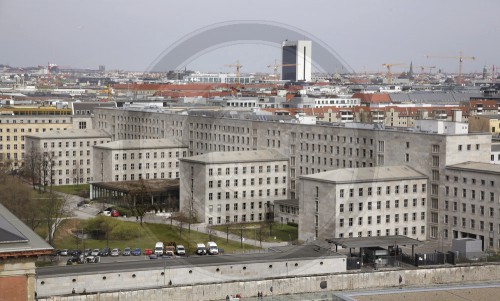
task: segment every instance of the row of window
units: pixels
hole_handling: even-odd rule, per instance
[[[408,235],[408,227],[403,227],[401,232],[400,233],[400,228],[395,228],[391,235],[391,229],[385,229],[385,236],[396,235]],[[344,233],[339,233],[339,238],[348,237],[353,237],[353,232],[348,232],[346,237]],[[411,227],[411,235],[417,235],[417,227],[413,226],[415,227]],[[370,237],[373,236],[373,232],[373,230],[366,231],[366,237]],[[420,229],[420,233],[421,235],[425,235],[425,226],[421,226]],[[382,236],[382,229],[381,231],[380,229],[375,231],[377,237],[378,236]],[[363,237],[363,231],[358,231],[360,232],[357,232],[358,237]]]
[[[127,170],[128,165],[130,164],[122,164],[121,169],[123,171]],[[134,170],[136,166],[136,164],[131,162],[130,166],[130,170]],[[141,163],[137,163],[137,169],[142,170],[143,166],[143,164]],[[119,164],[115,164],[114,171],[120,171]],[[160,162],[160,169],[164,169],[165,167],[165,162]],[[153,169],[157,169],[158,167],[158,163],[154,161],[153,165]],[[145,169],[150,169],[151,164],[149,163],[145,163]],[[175,168],[179,168],[179,163],[177,160],[175,163]],[[172,167],[172,162],[168,162],[168,168],[171,169]]]
[[[262,221],[263,219],[263,213],[254,214],[252,213],[248,215],[248,220],[246,214],[242,214],[241,216],[235,215],[233,217],[231,222],[231,216],[227,216],[223,217],[219,216],[215,218],[217,224],[222,224],[223,220],[224,220],[226,224],[228,224],[232,222],[235,223],[253,221]],[[208,217],[208,223],[210,224],[214,224],[214,217]]]
[[[233,182],[233,187],[238,187],[239,183],[240,183],[239,180],[241,180],[241,185],[243,186],[247,186],[247,179],[234,179]],[[214,188],[214,184],[218,185],[217,186],[217,188],[222,188],[222,180],[219,180],[215,183],[215,182],[211,180],[207,183],[209,188]],[[256,178],[251,178],[249,182],[249,186],[254,186],[256,183]],[[271,185],[272,181],[272,177],[267,177],[266,179],[266,183],[267,185]],[[231,180],[225,180],[225,187],[231,187]],[[258,185],[263,185],[264,183],[264,178],[258,178]],[[279,184],[279,177],[274,177],[274,184]],[[282,184],[286,184],[286,176],[283,176],[281,180]]]
[[[357,189],[357,196],[362,197],[364,194],[365,188],[362,187]],[[392,187],[390,186],[386,186],[385,189],[385,193],[386,195],[390,195],[392,191]],[[340,189],[339,192],[339,197],[343,199],[346,194],[345,193],[345,189]],[[399,194],[400,192],[400,185],[395,185],[394,188],[394,194]],[[377,186],[376,191],[377,195],[382,195],[382,186]],[[354,197],[355,190],[354,188],[350,188],[348,192],[349,192],[349,197]],[[417,184],[413,184],[412,190],[413,194],[418,192],[418,186]],[[403,193],[408,193],[409,191],[409,185],[403,185]],[[370,196],[372,195],[372,187],[368,187],[366,190],[367,195]],[[426,192],[426,184],[421,184],[421,192],[424,193]],[[316,197],[318,197],[319,191],[320,190],[316,189],[316,193],[317,193]]]
[[[243,198],[247,198],[248,197],[252,198],[256,197],[255,190],[250,190],[248,196],[247,195],[247,191],[233,191],[233,195],[232,198],[234,199],[238,199],[241,194],[242,199]],[[214,200],[214,196],[218,200],[222,200],[223,194],[223,192],[219,192],[215,193],[210,192],[209,194],[208,192],[208,200]],[[227,191],[224,194],[225,198],[223,199],[231,199],[231,192]],[[274,189],[274,196],[278,196],[280,195],[280,191],[278,188]],[[264,191],[261,189],[257,191],[258,193],[258,197],[263,197],[264,195],[263,196]],[[281,194],[282,196],[286,196],[286,188],[282,188],[281,190]],[[266,192],[266,196],[271,196],[271,189],[266,189],[265,194]]]
[[[405,213],[401,215],[399,214],[394,214],[393,223],[399,223],[400,221],[405,222],[411,221],[418,221],[418,214],[419,213],[415,212],[410,215],[409,213]],[[347,226],[352,227],[355,223],[359,226],[363,226],[365,221],[364,217],[358,217],[357,219],[353,218],[346,219],[342,218],[339,219],[339,227]],[[382,224],[382,215],[378,215],[374,218],[371,216],[366,217],[366,225],[378,224]],[[420,212],[420,220],[425,221],[426,216],[426,212]],[[385,223],[391,223],[391,215],[387,214],[385,217]],[[399,217],[402,216],[402,219]],[[344,222],[347,221],[347,224]]]
[[[165,178],[166,173],[164,172],[160,172],[162,173],[155,173],[149,174],[151,173],[145,173],[144,176],[145,179],[166,179],[166,176]],[[132,180],[130,181],[136,180],[136,178],[135,174],[130,174],[129,178],[127,174],[123,174],[125,175],[122,175],[121,180],[123,181]],[[168,172],[168,176],[167,179],[178,179],[179,177],[179,172],[175,172],[175,177],[173,177],[174,173],[172,172]],[[137,174],[137,179],[143,179],[143,174]],[[115,181],[120,181],[120,177],[119,175],[115,175]]]
[[[233,173],[234,175],[238,175],[240,170],[238,166],[233,168]],[[231,169],[232,168],[229,167],[225,168],[225,175],[231,175]],[[248,170],[246,166],[242,167],[241,166],[241,170],[242,174],[247,174],[247,170]],[[258,173],[263,173],[264,171],[264,166],[260,165],[259,167],[258,165]],[[272,165],[267,165],[266,168],[266,173],[270,173],[272,169]],[[214,174],[214,170],[213,168],[209,168],[209,176],[213,176]],[[255,172],[255,166],[251,166],[250,169],[250,174],[254,174]],[[277,165],[274,165],[274,172],[279,172],[279,165],[275,164]],[[222,175],[222,168],[217,168],[217,175]],[[286,165],[282,165],[282,172],[286,172],[287,167]]]
[[[476,190],[470,190],[470,194],[467,193],[467,189],[462,189],[461,193],[461,197],[465,198],[469,195],[471,199],[476,199],[476,196],[480,201],[484,201],[486,195],[485,191],[479,191],[479,195],[476,195]],[[492,203],[493,202],[495,201],[495,193],[490,191],[489,195],[489,199]],[[457,187],[453,187],[453,191],[452,195],[455,197],[458,197],[458,189]],[[446,196],[450,196],[450,187],[446,186],[445,189],[445,194]]]
[[[366,202],[366,206],[368,211],[373,209],[373,203],[375,203],[376,207],[378,210],[382,209],[382,201],[378,201],[374,202],[368,201],[370,202]],[[350,213],[354,211],[354,203],[349,203],[346,205],[348,205],[347,209]],[[409,205],[409,201],[408,199],[403,199],[402,206],[406,209]],[[358,209],[359,211],[363,211],[365,202],[359,202],[358,205]],[[390,210],[391,206],[391,200],[387,200],[386,202],[385,200],[385,208]],[[341,213],[345,212],[345,205],[343,204],[339,204],[339,212]],[[394,208],[399,208],[400,206],[400,201],[398,200],[394,200]],[[412,205],[413,207],[417,207],[418,203],[418,201],[415,197],[412,201]],[[427,198],[422,198],[420,203],[422,207],[425,207],[426,199]]]
[[[480,179],[480,184],[481,186],[485,186],[487,181],[484,179]],[[468,182],[468,178],[464,177],[462,177],[462,182],[463,184],[467,184]],[[477,182],[475,178],[471,178],[470,180],[471,184],[476,185]],[[493,187],[495,186],[495,182],[493,180],[489,180],[489,185]],[[453,176],[453,182],[457,182],[459,181],[459,177],[457,176]],[[448,175],[446,175],[446,181],[452,181],[452,178]]]
[[[55,148],[56,146],[56,142],[50,142],[50,144],[48,142],[44,142],[43,144],[43,148],[47,149],[49,146],[50,145],[50,148]],[[64,144],[64,147],[68,148],[70,145],[73,147],[77,147],[77,143],[78,142],[74,141],[71,143],[68,141],[67,140]],[[101,144],[106,143],[111,141],[109,140],[98,140],[100,141],[94,140],[92,143],[92,145],[97,145],[97,143]],[[63,146],[63,144],[62,142],[58,142],[57,145],[58,148],[62,148]],[[78,143],[79,147],[83,147],[85,142],[81,141]],[[86,144],[87,148],[91,146],[91,141],[87,141]]]
[[[490,222],[486,228],[486,223],[482,220],[469,219],[469,220],[465,218],[460,218],[456,216],[451,216],[451,219],[448,215],[444,215],[443,220],[444,224],[448,224],[450,223],[454,226],[459,226],[463,228],[477,229],[482,231],[486,231],[493,232],[494,230],[494,224]],[[500,223],[498,226],[498,233],[500,233]],[[460,219],[460,223],[459,225],[459,221]]]
[[[248,207],[246,202],[240,203],[233,203],[233,207],[232,205],[234,211],[238,211],[241,206],[242,211],[243,210],[247,210],[247,206],[250,210],[256,209],[256,204],[258,208],[258,209],[262,209],[264,205],[266,208],[270,208],[269,207],[268,203],[264,203],[261,201],[257,202],[249,202],[249,206]],[[217,212],[222,212],[222,204],[218,204],[216,208]],[[232,204],[225,204],[225,212],[230,211],[231,205]],[[208,208],[209,213],[212,213],[214,210],[214,205],[209,205]]]
[[[485,215],[485,210],[487,209],[483,206],[478,206],[474,204],[469,204],[470,210],[469,212],[473,214],[477,213],[481,215]],[[454,211],[458,211],[459,203],[457,202],[452,202],[452,206],[451,210]],[[488,210],[488,214],[490,217],[494,217],[494,213],[495,209],[493,207],[489,207]],[[467,213],[467,207],[468,207],[466,203],[462,203],[461,206],[461,210],[463,213]],[[445,204],[445,210],[450,210],[450,202],[446,200],[444,204]],[[432,209],[436,209],[438,208],[434,208]]]
[[[160,158],[165,158],[166,153],[168,158],[173,158],[174,153],[175,154],[175,158],[179,158],[180,152],[178,151],[174,152],[170,151],[171,152],[159,152]],[[135,159],[135,153],[129,153],[131,154],[123,153],[121,158],[126,161],[129,154],[130,159],[133,160]],[[158,152],[153,152],[152,155],[153,155],[153,159],[157,159],[158,157]],[[150,159],[150,153],[146,152],[144,156],[146,159]],[[137,155],[138,159],[142,159],[143,155],[140,151]],[[115,160],[119,160],[119,154],[116,153],[114,156]],[[187,152],[183,150],[182,155],[182,157],[186,157]]]

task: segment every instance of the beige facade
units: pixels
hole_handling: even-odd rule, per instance
[[[272,218],[272,204],[275,199],[282,199],[286,197],[288,184],[288,158],[273,150],[216,152],[180,159],[181,163],[180,172],[181,176],[180,191],[180,211],[185,212],[194,212],[200,221],[210,224],[218,224],[263,221]]]
[[[443,239],[452,238],[462,238],[466,237],[480,239],[483,241],[483,250],[490,249],[500,250],[500,224],[499,220],[500,214],[500,165],[474,162],[467,162],[451,165],[446,167],[443,185],[443,195],[442,209],[443,213],[439,222],[443,224],[443,229],[441,234]]]
[[[299,240],[303,241],[322,240],[334,238],[402,235],[421,240],[426,240],[427,212],[427,177],[411,168],[406,166],[388,166],[380,167],[334,170],[307,176],[300,176],[301,187],[299,201]]]
[[[496,136],[500,136],[500,115],[477,115],[469,117],[469,132],[483,132],[490,133]]]
[[[75,129],[92,129],[92,119],[89,117],[78,117],[66,115],[0,115],[0,164],[11,164],[14,169],[20,168],[23,164],[26,146],[25,139],[26,135],[56,131],[61,131]]]
[[[93,175],[93,180],[99,182],[121,181],[147,179],[172,179],[179,178],[179,159],[187,156],[187,147],[175,140],[169,139],[139,139],[137,140],[120,140],[94,146]]]
[[[92,151],[94,145],[100,145],[111,141],[110,135],[101,130],[96,130],[88,129],[85,130],[50,131],[33,135],[26,135],[26,156],[37,159],[40,165],[46,164],[44,170],[40,172],[41,176],[40,184],[45,185],[63,185],[85,183],[89,183],[93,181],[93,174],[92,170],[94,157]]]

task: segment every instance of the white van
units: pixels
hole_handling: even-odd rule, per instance
[[[164,249],[164,243],[162,242],[157,242],[155,245],[154,254],[158,256],[159,256],[163,255]]]
[[[214,242],[208,242],[207,245],[207,253],[211,255],[218,255],[218,253],[219,253],[217,244]]]
[[[196,254],[201,255],[205,255],[206,253],[206,248],[204,244],[202,243],[197,243],[196,248]]]
[[[182,245],[177,245],[176,248],[176,254],[180,256],[184,256],[185,254],[185,247]]]

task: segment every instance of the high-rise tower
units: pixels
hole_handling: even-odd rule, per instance
[[[305,40],[300,40],[296,41],[284,41],[282,44],[282,79],[292,81],[311,81],[312,63],[312,58],[311,54],[312,46],[312,42]]]

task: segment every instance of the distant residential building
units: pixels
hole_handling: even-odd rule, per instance
[[[44,170],[40,171],[40,184],[45,185],[65,185],[72,184],[89,183],[93,181],[93,172],[92,172],[94,156],[92,150],[93,146],[111,142],[111,136],[102,130],[83,129],[83,130],[49,131],[44,133],[34,134],[26,136],[26,157],[38,158],[41,165],[45,165]]]
[[[407,166],[380,166],[382,167],[352,168],[328,171],[311,175],[304,175],[300,177],[301,192],[299,198],[299,240],[305,241],[316,240],[323,240],[328,238],[359,237],[402,235],[422,240],[426,240],[427,212],[427,176]]]
[[[496,164],[500,164],[500,142],[497,140],[493,140],[491,146],[491,162],[489,163]]]
[[[99,182],[124,181],[146,179],[175,179],[179,178],[179,159],[187,156],[187,147],[176,140],[166,138],[164,139],[148,139],[126,140],[119,140],[103,144],[98,144],[93,147],[94,160],[93,161],[93,180]]]
[[[496,136],[500,136],[500,115],[497,114],[493,115],[475,115],[469,117],[469,130],[472,132],[483,132],[490,133]]]
[[[25,137],[32,134],[43,133],[54,131],[62,131],[76,129],[88,129],[92,128],[92,119],[90,117],[76,117],[69,114],[59,115],[53,114],[46,110],[34,110],[26,111],[26,115],[21,114],[9,115],[0,115],[0,165],[9,164],[13,169],[17,169],[23,166],[24,162],[26,146]]]
[[[194,212],[198,217],[200,221],[210,224],[217,224],[261,221],[273,219],[272,205],[276,199],[282,199],[287,197],[288,178],[288,158],[273,150],[259,150],[253,151],[216,152],[180,159],[180,173],[181,177],[180,190],[180,210],[184,212]]]

